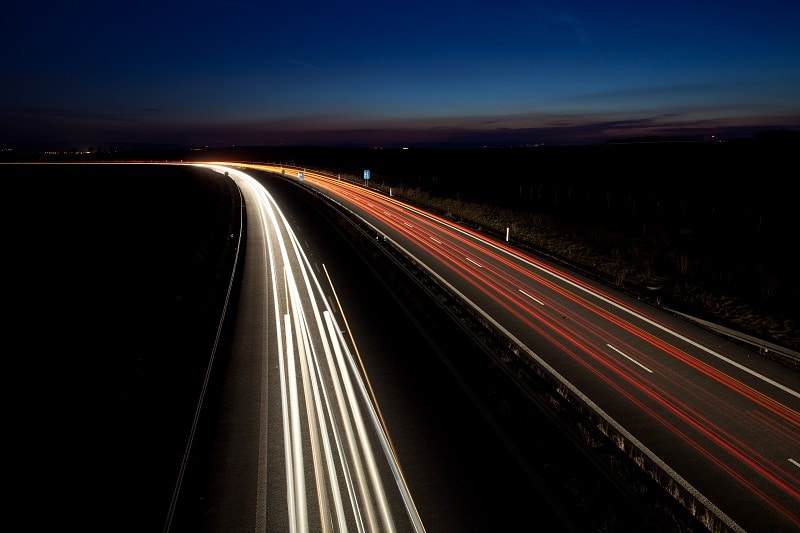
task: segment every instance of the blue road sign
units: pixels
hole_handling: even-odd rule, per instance
[[[366,169],[364,171],[364,178],[365,180],[369,180],[370,178],[370,170]]]

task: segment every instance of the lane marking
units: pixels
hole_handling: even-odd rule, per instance
[[[792,458],[789,458],[788,461],[796,466],[800,468],[800,462],[797,461]]]
[[[545,303],[521,289],[518,289],[520,293],[539,304],[543,306],[545,305]]]
[[[800,398],[800,392],[792,389],[709,348],[637,312],[610,299],[597,291],[581,285],[540,264],[535,263],[522,255],[479,235],[471,233],[456,225],[437,218],[430,214],[412,207],[401,202],[393,201],[394,204],[413,212],[439,226],[449,228],[455,232],[480,242],[510,257],[561,281],[614,307],[703,351],[716,358],[729,364],[742,371],[795,397]]]
[[[481,264],[480,264],[468,257],[465,257],[466,260],[472,263],[478,267],[481,268],[483,268]]]
[[[609,344],[607,344],[607,346],[619,354],[626,358],[640,367],[650,373],[654,372],[648,368],[629,356],[624,353],[613,346]]]

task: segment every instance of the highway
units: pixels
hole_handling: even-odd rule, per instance
[[[235,180],[247,205],[247,247],[231,359],[240,365],[224,389],[225,437],[216,442],[214,474],[207,497],[215,505],[206,511],[203,527],[210,531],[383,531],[425,531],[372,399],[360,365],[347,340],[345,324],[337,323],[328,293],[321,288],[329,282],[312,268],[279,206],[259,182],[233,168],[212,167]]]
[[[710,528],[734,531],[798,531],[800,519],[800,376],[747,348],[692,325],[663,310],[652,307],[492,239],[415,208],[378,191],[331,176],[305,170],[301,185],[322,193],[373,228],[376,236],[405,253],[518,347],[521,355],[552,378],[563,396],[585,406],[593,413],[595,424],[697,514]],[[287,443],[265,436],[267,446],[282,446],[287,463],[308,468],[317,461],[297,459],[301,451],[291,443],[305,433],[296,429],[300,398],[304,398],[309,430],[310,455],[326,457],[317,478],[326,481],[317,487],[290,474],[298,485],[286,491],[297,498],[296,506],[305,501],[355,497],[357,490],[342,481],[348,478],[331,456],[357,453],[351,448],[346,452],[329,443],[339,442],[316,428],[337,419],[346,404],[362,417],[371,434],[358,453],[378,458],[381,483],[370,485],[371,489],[398,490],[407,506],[388,513],[396,520],[414,520],[414,508],[391,461],[392,454],[369,407],[368,396],[358,385],[357,367],[330,321],[323,302],[313,298],[315,282],[304,278],[302,255],[282,257],[283,270],[272,270],[262,290],[279,291],[282,306],[262,312],[275,340],[259,340],[277,345],[287,354],[298,354],[294,366],[304,377],[320,372],[293,385],[288,358],[279,374],[287,381],[282,387],[273,382],[271,390],[286,388],[281,404],[286,412],[268,415],[286,429]],[[323,394],[324,373],[302,357],[303,349],[323,352],[335,379],[331,391]],[[247,180],[234,172],[234,166],[276,173],[276,179],[298,178],[296,169],[271,165],[225,165],[245,191]],[[332,400],[338,379],[356,381],[355,392],[336,409],[325,405]],[[300,331],[309,345],[295,347],[289,340]],[[369,512],[386,521],[387,507],[378,505]],[[271,226],[263,230],[269,242],[280,241]],[[296,295],[289,278],[306,288]],[[329,359],[340,350],[346,364]],[[289,229],[285,227],[282,241],[290,242]],[[282,520],[297,520],[292,510]],[[348,514],[339,514],[340,520],[356,520]],[[333,486],[342,486],[333,498]]]
[[[604,524],[637,524],[625,531],[661,531],[646,525],[651,518],[618,496],[541,416],[525,420],[537,437],[527,449],[554,482],[547,486],[534,479],[478,401],[440,357],[475,352],[472,341],[427,297],[420,298],[421,309],[409,305],[406,276],[391,280],[375,259],[371,239],[358,240],[341,228],[350,224],[324,209],[304,190],[260,172],[269,193],[231,168],[155,163],[38,163],[1,166],[12,198],[32,203],[44,222],[30,235],[18,233],[25,291],[18,308],[32,328],[20,330],[21,357],[14,358],[10,435],[15,439],[12,513],[27,531],[50,531],[70,524],[84,531],[368,531],[375,530],[488,532],[533,528],[551,532],[600,530]],[[479,385],[488,383],[485,367],[479,367]],[[585,491],[576,491],[576,478],[586,482]]]

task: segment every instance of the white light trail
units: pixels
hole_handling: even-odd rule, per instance
[[[364,385],[363,376],[331,312],[328,300],[302,247],[276,201],[258,181],[241,171],[226,166],[211,166],[215,171],[228,175],[251,194],[245,195],[249,222],[258,221],[266,240],[265,276],[272,297],[264,303],[271,308],[275,323],[275,354],[266,353],[262,356],[273,361],[266,364],[278,369],[281,401],[278,426],[283,429],[282,443],[285,466],[287,511],[290,532],[322,531],[395,532],[398,528],[388,494],[391,489],[394,499],[409,513],[405,519],[417,533],[425,531],[403,477],[371,396]],[[384,453],[375,455],[376,446]]]

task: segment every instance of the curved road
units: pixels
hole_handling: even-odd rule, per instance
[[[737,531],[796,531],[800,526],[800,380],[797,373],[660,310],[654,309],[519,251],[414,208],[378,192],[322,174],[305,171],[302,184],[324,193],[373,227],[376,233],[407,253],[510,338],[538,365],[558,380],[564,392],[589,406],[598,415],[598,423],[623,446],[633,447],[644,463],[653,465],[672,478],[676,494],[689,496],[702,508],[697,511],[710,526]],[[296,176],[297,169],[255,164],[255,169]]]
[[[218,459],[209,499],[216,502],[206,515],[206,526],[213,531],[425,531],[372,401],[358,361],[345,339],[343,325],[338,324],[318,278],[281,211],[269,193],[255,180],[234,168],[214,167],[219,172],[230,176],[241,189],[247,210],[247,246],[231,359],[241,365],[226,386],[224,411],[230,415],[214,456]]]

